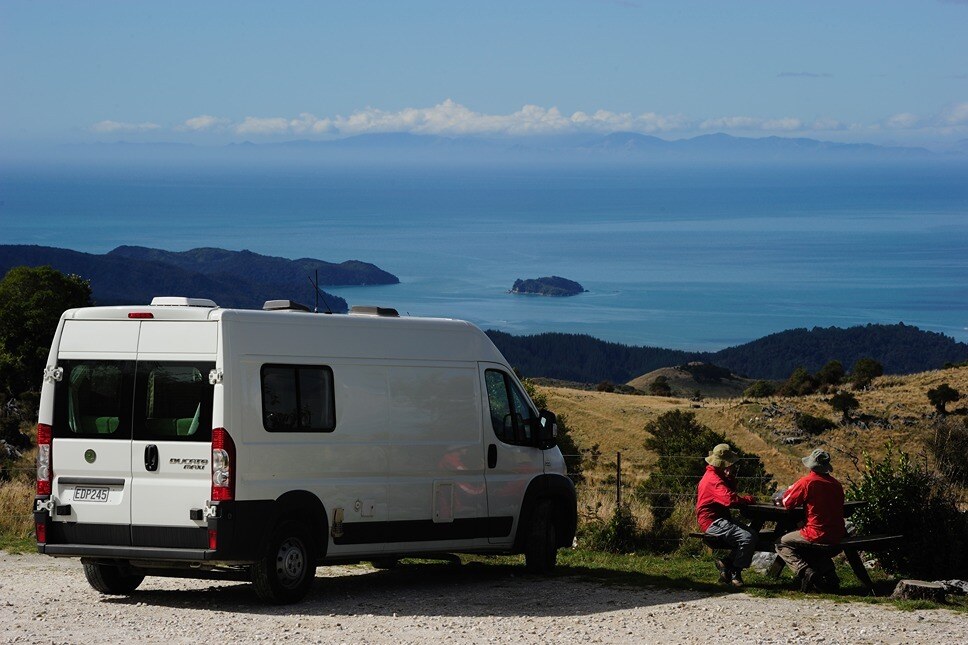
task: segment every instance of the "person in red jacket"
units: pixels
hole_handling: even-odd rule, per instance
[[[753,496],[739,496],[736,491],[736,482],[732,469],[739,457],[728,444],[718,444],[705,459],[708,465],[704,475],[698,484],[696,509],[698,525],[705,534],[719,538],[733,548],[727,560],[717,560],[716,564],[720,572],[720,582],[740,588],[743,584],[741,571],[750,566],[755,548],[754,535],[745,527],[732,521],[729,509],[755,502]]]
[[[801,590],[807,591],[814,587],[824,592],[834,592],[840,587],[831,556],[816,545],[837,546],[846,534],[844,516],[844,488],[831,474],[832,470],[829,453],[818,448],[801,460],[811,472],[797,481],[782,494],[782,505],[787,508],[803,506],[805,510],[805,524],[798,530],[785,534],[776,545],[776,551],[801,581]]]

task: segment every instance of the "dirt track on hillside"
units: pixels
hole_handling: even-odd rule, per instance
[[[34,554],[0,555],[0,643],[254,642],[387,643],[605,643],[706,642],[723,639],[745,642],[907,643],[968,643],[968,615],[941,610],[902,612],[889,607],[815,600],[760,599],[741,594],[719,595],[606,585],[565,574],[548,579],[531,577],[516,567],[411,565],[383,573],[362,566],[321,568],[310,596],[298,605],[270,608],[259,603],[249,585],[149,577],[132,597],[101,596],[88,586],[78,560],[59,560]]]

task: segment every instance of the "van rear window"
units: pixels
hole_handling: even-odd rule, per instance
[[[56,386],[53,435],[60,438],[79,437],[110,439],[207,442],[211,440],[213,397],[213,388],[208,381],[208,374],[215,362],[112,361],[106,360],[61,360],[58,365],[64,369],[64,376]]]
[[[263,365],[261,373],[263,427],[270,432],[332,432],[336,427],[333,374],[332,369],[326,366],[282,365]]]
[[[134,369],[134,361],[80,360],[63,360],[58,365],[64,369],[63,379],[56,385],[53,435],[60,438],[75,437],[86,437],[108,439],[131,439],[131,397]]]
[[[213,398],[214,390],[208,379],[209,372],[215,365],[211,362],[175,362],[139,361],[137,369],[135,395],[135,413],[134,439],[169,441],[192,441],[211,442]]]

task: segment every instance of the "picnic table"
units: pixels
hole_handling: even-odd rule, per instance
[[[805,508],[799,507],[790,509],[772,504],[752,504],[739,507],[739,512],[750,521],[749,529],[756,537],[756,551],[775,553],[775,544],[787,533],[797,529],[805,519]],[[860,556],[860,551],[878,551],[891,545],[903,536],[897,535],[846,536],[839,545],[824,545],[818,544],[813,547],[832,557],[842,551],[855,575],[871,594],[874,594],[873,583]],[[692,536],[703,538],[704,543],[711,548],[729,548],[717,538],[703,533],[693,533]],[[866,505],[867,501],[847,501],[844,505],[844,514],[847,518],[858,509]],[[778,556],[768,571],[768,575],[775,578],[779,577],[786,563]],[[763,528],[768,523],[774,524],[772,529]]]

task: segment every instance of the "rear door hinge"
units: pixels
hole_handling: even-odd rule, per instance
[[[218,368],[210,370],[209,375],[209,383],[212,385],[216,385],[222,383],[224,375],[223,370]]]

